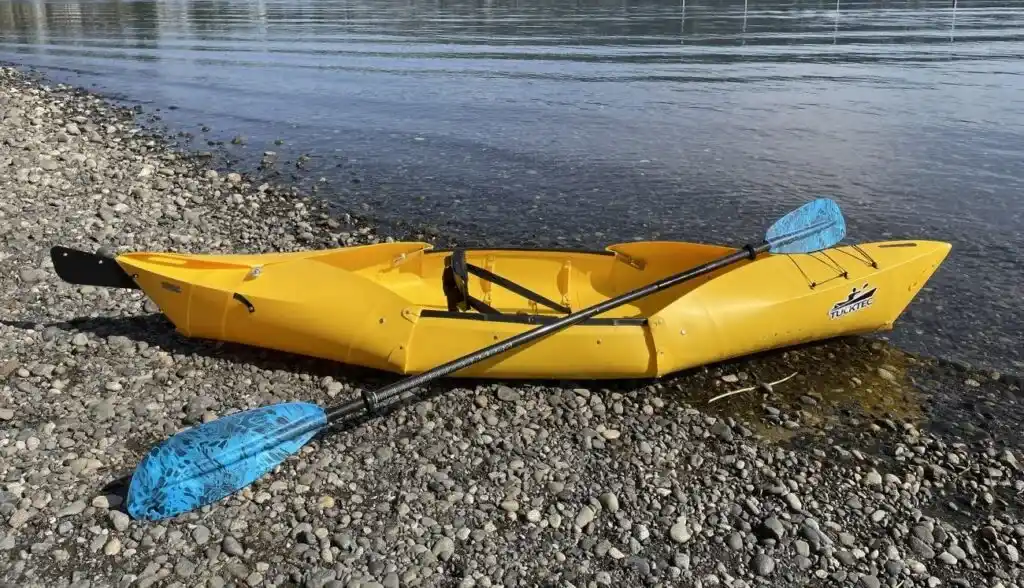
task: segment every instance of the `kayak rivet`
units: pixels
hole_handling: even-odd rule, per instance
[[[596,341],[598,345],[599,345],[603,342],[599,339]]]
[[[384,324],[385,322],[385,318],[383,317],[382,316],[379,320],[379,324]]]
[[[685,329],[681,329],[680,331],[680,335],[686,335],[686,331]]]

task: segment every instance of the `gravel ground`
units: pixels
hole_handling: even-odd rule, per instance
[[[137,126],[133,113],[71,88],[44,85],[10,69],[1,69],[0,82],[0,381],[0,581],[15,586],[606,586],[1022,586],[1022,508],[1020,381],[1000,375],[940,366],[902,354],[880,341],[840,341],[711,367],[657,382],[526,384],[446,381],[430,385],[434,395],[311,444],[251,487],[211,507],[156,524],[131,520],[123,511],[124,478],[152,444],[188,426],[240,409],[288,399],[333,403],[392,377],[309,359],[180,338],[138,293],[71,286],[58,281],[49,264],[48,247],[252,252],[333,246],[379,240],[372,227],[292,191],[209,170],[204,159],[175,153]],[[708,404],[719,393],[795,373],[799,375],[770,391],[763,387]]]

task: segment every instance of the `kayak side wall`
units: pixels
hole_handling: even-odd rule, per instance
[[[912,246],[877,243],[860,246],[880,265],[876,270],[852,247],[827,250],[834,267],[821,255],[767,255],[744,267],[725,274],[697,288],[652,317],[652,329],[657,346],[664,359],[659,365],[661,374],[758,352],[846,335],[862,334],[889,329],[950,251],[950,244],[930,241],[914,241]],[[843,269],[849,274],[845,278],[840,275]]]
[[[639,323],[617,325],[576,325],[470,366],[454,373],[450,377],[552,378],[614,378],[652,376],[657,373],[653,342],[648,329]],[[408,373],[419,373],[537,327],[531,324],[477,320],[469,318],[448,318],[421,316],[417,321],[410,344]]]
[[[310,259],[266,269],[260,277],[239,285],[236,291],[252,304],[253,313],[243,304],[228,305],[225,315],[223,337],[234,341],[395,372],[405,371],[405,351],[414,325],[402,312],[411,309],[409,301],[367,276],[344,269],[325,261]]]
[[[419,251],[415,244],[396,243],[373,247],[338,250],[329,255],[289,256],[281,262],[263,265],[258,276],[250,275],[250,265],[232,264],[186,256],[168,256],[138,255],[122,264],[136,276],[140,286],[184,336],[233,342],[399,372],[405,369],[404,351],[413,323],[403,318],[402,311],[410,306],[407,300],[375,281],[373,272],[359,273],[345,268],[388,268],[402,260],[402,255]]]

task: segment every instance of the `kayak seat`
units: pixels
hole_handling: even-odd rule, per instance
[[[565,314],[571,313],[571,309],[508,279],[486,269],[467,262],[465,249],[455,248],[450,256],[445,258],[445,265],[442,275],[442,285],[448,305],[448,310],[452,312],[466,311],[472,309],[483,314],[504,314],[469,293],[468,276],[472,275],[506,289],[536,303]]]

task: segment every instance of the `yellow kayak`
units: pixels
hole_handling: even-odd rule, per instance
[[[184,336],[221,340],[301,354],[403,374],[420,373],[530,329],[737,250],[729,247],[685,242],[643,241],[612,245],[599,251],[506,248],[442,250],[421,242],[398,242],[303,252],[220,255],[132,252],[109,258],[57,246],[50,252],[58,275],[70,283],[143,289]],[[903,240],[836,247],[809,254],[763,254],[643,298],[458,371],[452,376],[508,378],[617,378],[652,377],[755,352],[834,337],[889,329],[952,249],[948,242]]]

